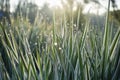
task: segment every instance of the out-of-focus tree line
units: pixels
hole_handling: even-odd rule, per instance
[[[46,23],[51,24],[53,21],[53,15],[55,12],[56,16],[55,14],[56,18],[56,22],[57,20],[58,22],[62,19],[63,20],[65,18],[68,24],[69,25],[73,24],[73,25],[78,27],[79,30],[81,28],[85,25],[83,25],[85,21],[85,16],[87,15],[82,13],[82,12],[84,8],[84,5],[81,4],[81,3],[74,0],[66,0],[66,2],[63,0],[61,0],[63,8],[62,10],[60,7],[52,8],[50,8],[48,3],[44,4],[40,9],[35,3],[29,2],[26,0],[19,0],[19,2],[17,6],[16,7],[14,12],[10,13],[10,0],[0,0],[0,21],[2,21],[2,16],[8,19],[3,19],[6,20],[11,24],[10,15],[11,13],[12,15],[15,19],[17,18],[21,18],[21,17],[28,21],[32,24],[35,24],[37,21],[42,22],[48,22]],[[120,18],[119,16],[120,10],[117,10],[116,8],[117,6],[115,0],[111,0],[113,8],[114,8],[114,11],[109,12],[111,13],[113,18],[115,18],[115,19],[118,23],[120,22]],[[99,5],[99,0],[84,0],[84,3],[86,3],[86,4],[90,2],[93,2]],[[100,18],[104,16],[99,16],[99,20],[101,21],[101,24],[103,20]],[[93,20],[95,19],[93,18],[91,19],[93,19],[91,23],[96,24]],[[75,9],[74,10],[74,5],[76,5]],[[93,15],[91,16],[90,14],[91,18]],[[102,23],[101,26],[103,26]]]
[[[10,0],[0,0],[0,22],[3,22],[1,23],[6,24],[6,19],[8,23],[11,24],[10,15],[9,17],[10,13]]]

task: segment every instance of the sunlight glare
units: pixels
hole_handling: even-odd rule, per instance
[[[50,7],[54,7],[59,6],[57,7],[62,7],[61,1],[59,0],[47,0],[47,1],[50,5]]]
[[[48,3],[50,7],[55,7],[59,6],[57,7],[62,7],[61,1],[59,0],[35,0],[35,3],[40,6],[45,5],[43,4],[47,2]]]

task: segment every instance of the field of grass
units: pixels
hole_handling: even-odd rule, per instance
[[[75,32],[72,26],[75,24],[72,24],[68,26],[65,20],[65,18],[62,24],[61,22],[62,27],[60,27],[58,31],[55,18],[53,23],[51,29],[47,29],[45,24],[33,25],[30,24],[26,21],[22,20],[16,20],[14,21],[14,25],[9,26],[11,27],[5,26],[0,24],[0,80],[119,80],[120,78],[120,39],[119,41],[120,35],[120,27],[118,27],[117,31],[116,31],[114,36],[113,34],[113,30],[114,26],[111,26],[108,21],[109,19],[107,15],[106,17],[106,23],[104,27],[104,33],[102,33],[102,31],[98,29],[94,29],[94,27],[89,24],[89,17],[88,17],[84,27],[84,31],[77,31]],[[108,16],[109,14],[109,8],[108,10]]]

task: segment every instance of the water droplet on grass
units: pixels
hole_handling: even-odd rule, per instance
[[[60,48],[59,46],[59,50],[62,50],[61,46]]]
[[[55,42],[54,45],[57,46],[57,42]]]
[[[37,45],[37,41],[34,45],[36,46]]]

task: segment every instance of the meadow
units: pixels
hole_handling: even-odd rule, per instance
[[[66,19],[66,15],[63,15],[63,19],[59,22],[60,27],[57,27],[56,17],[54,14],[53,19],[53,23],[49,25],[46,23],[30,24],[26,19],[22,18],[13,19],[12,24],[11,26],[5,25],[0,24],[0,80],[119,80],[120,78],[120,39],[119,41],[120,35],[120,27],[117,27],[115,34],[113,30],[114,29],[114,25],[109,24],[109,5],[106,18],[106,21],[103,28],[104,30],[105,31],[101,31],[101,29],[97,28],[95,30],[94,26],[90,25],[90,22],[89,17],[86,17],[86,22],[84,23],[84,27],[82,31],[78,30],[77,30],[72,26],[74,26],[73,19],[71,19],[71,22],[68,26]],[[79,19],[78,17],[77,22],[76,26],[80,25],[79,24]],[[81,15],[80,14],[76,15],[79,17]]]

